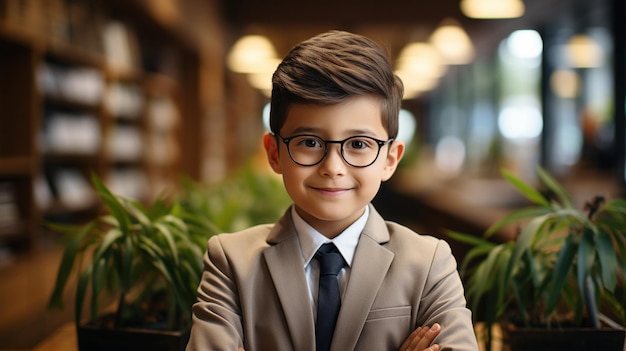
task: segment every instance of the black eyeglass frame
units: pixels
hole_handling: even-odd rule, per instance
[[[383,146],[393,143],[396,138],[390,138],[386,140],[382,140],[369,136],[354,135],[342,140],[328,140],[313,134],[298,134],[286,138],[281,136],[278,134],[273,134],[276,138],[281,140],[286,145],[289,156],[293,162],[301,166],[308,167],[317,165],[323,161],[326,157],[329,149],[328,144],[340,144],[340,154],[344,162],[352,167],[359,168],[365,168],[370,166],[375,163],[380,155],[380,151]],[[295,160],[291,153],[291,150],[288,143],[296,137],[312,137],[320,140],[324,142],[324,152],[320,160],[312,164],[304,164]],[[345,142],[355,138],[366,138],[375,141],[378,146],[378,150],[376,156],[369,164],[361,166],[354,165],[346,160],[344,153],[344,146]]]

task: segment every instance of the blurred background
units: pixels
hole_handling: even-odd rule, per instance
[[[45,232],[43,222],[78,223],[96,215],[101,207],[89,181],[94,172],[116,193],[146,202],[162,194],[176,194],[184,177],[205,184],[218,184],[245,166],[267,175],[261,140],[266,127],[271,73],[294,44],[329,29],[346,30],[369,36],[384,47],[405,85],[400,137],[410,145],[397,176],[383,185],[375,203],[386,218],[406,223],[417,230],[442,236],[446,228],[480,233],[503,214],[526,203],[499,174],[503,168],[534,184],[539,164],[563,183],[581,205],[593,196],[622,197],[624,186],[626,70],[626,7],[623,0],[440,0],[432,2],[397,0],[319,0],[311,2],[279,0],[47,0],[5,0],[0,3],[0,311],[0,348],[30,349],[71,317],[69,312],[43,312],[60,256],[54,235]],[[463,248],[454,248],[460,257]]]

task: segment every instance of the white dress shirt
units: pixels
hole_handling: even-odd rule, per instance
[[[343,297],[350,273],[350,269],[360,235],[367,221],[369,214],[369,209],[366,205],[363,215],[336,237],[331,240],[320,233],[301,218],[293,206],[292,209],[292,215],[296,231],[299,239],[304,268],[310,294],[309,298],[315,317],[317,313],[317,295],[319,279],[319,265],[318,261],[313,259],[316,252],[323,244],[331,242],[335,245],[347,264],[338,275],[340,291]]]

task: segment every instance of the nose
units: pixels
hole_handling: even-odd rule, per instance
[[[341,154],[341,146],[337,144],[335,145],[330,144],[328,147],[328,151],[326,155],[322,161],[319,166],[319,171],[321,175],[333,178],[337,176],[345,175],[345,170],[347,166]]]

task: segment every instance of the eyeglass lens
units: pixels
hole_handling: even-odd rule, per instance
[[[302,165],[314,165],[319,163],[326,155],[328,151],[328,144],[336,143],[341,145],[341,154],[344,160],[349,164],[356,167],[365,167],[371,165],[377,158],[382,144],[376,139],[365,136],[357,136],[346,139],[342,141],[327,141],[319,137],[311,135],[299,135],[287,139],[287,144],[290,155],[295,162]]]

